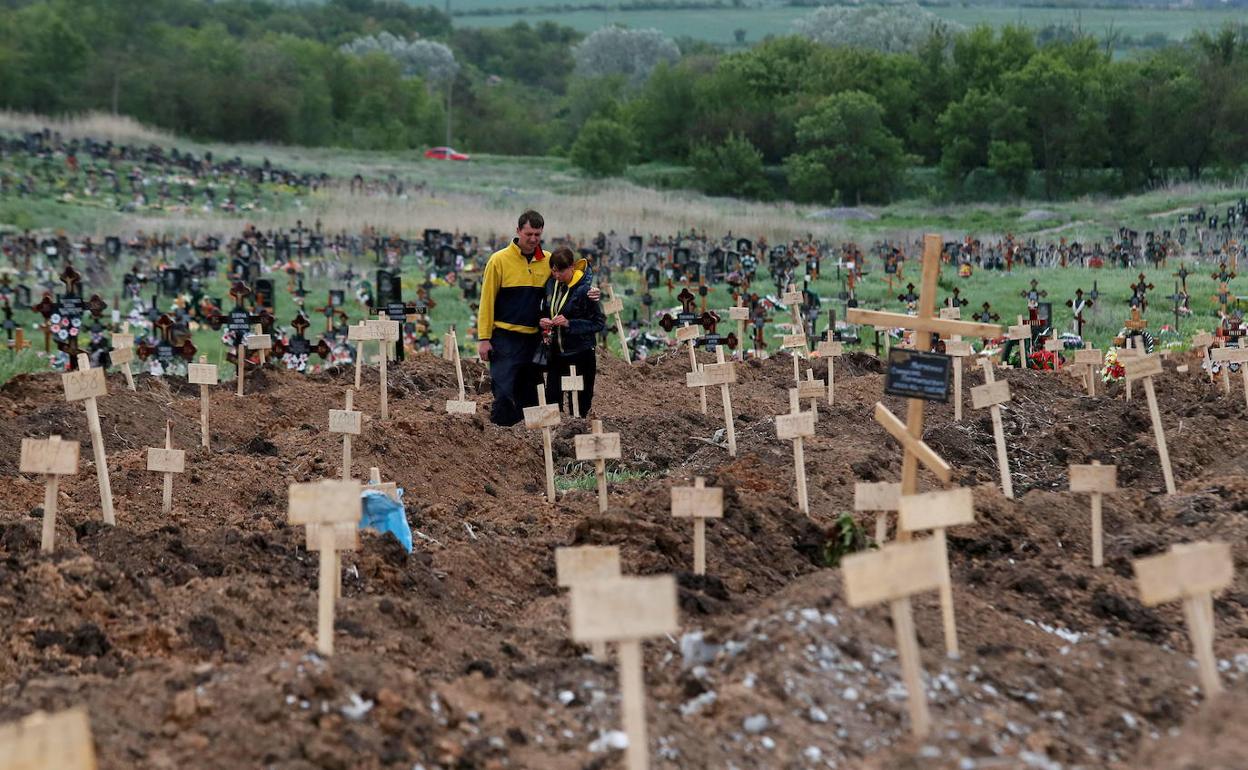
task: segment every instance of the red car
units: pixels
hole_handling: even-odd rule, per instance
[[[446,160],[465,161],[469,160],[469,155],[457,151],[449,147],[442,146],[431,148],[424,153],[424,157],[431,159]]]

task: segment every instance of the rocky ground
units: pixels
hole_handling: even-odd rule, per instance
[[[796,511],[791,447],[775,439],[773,415],[787,410],[793,362],[786,356],[742,364],[732,393],[739,451],[735,460],[715,440],[723,422],[716,389],[706,416],[684,381],[688,357],[672,356],[630,366],[603,361],[594,413],[623,438],[621,467],[645,475],[611,487],[609,511],[599,514],[593,491],[568,491],[554,508],[545,503],[540,434],[442,413],[457,383],[451,364],[423,355],[391,367],[390,422],[377,422],[377,374],[368,372],[355,404],[369,416],[354,446],[354,474],[366,478],[370,465],[402,487],[417,545],[410,555],[390,536],[363,535],[359,551],[346,553],[333,659],[314,654],[317,565],[300,529],[286,525],[286,486],[338,475],[342,440],[326,431],[327,410],[340,407],[352,373],[306,376],[274,370],[248,376],[244,399],[224,385],[213,391],[211,449],[199,448],[198,387],[142,376],[134,393],[114,374],[100,408],[119,525],[103,526],[82,405],[65,403],[55,374],[17,378],[0,391],[0,570],[0,723],[34,711],[86,704],[103,768],[543,768],[622,768],[616,672],[568,640],[565,598],[555,586],[554,549],[570,544],[617,544],[626,574],[677,574],[682,633],[645,643],[651,756],[659,768],[1248,768],[1248,455],[1238,440],[1248,413],[1238,390],[1228,397],[1194,373],[1165,375],[1156,386],[1180,490],[1166,497],[1143,393],[1128,403],[1119,389],[1089,399],[1065,373],[1007,372],[1014,398],[1004,411],[1017,500],[1000,495],[989,415],[969,409],[958,424],[949,405],[929,406],[925,440],[955,466],[955,483],[974,487],[977,522],[948,532],[962,657],[945,658],[937,596],[917,596],[914,605],[935,729],[926,742],[911,739],[887,607],[850,610],[835,565],[840,515],[851,510],[854,482],[899,479],[901,450],[870,417],[883,388],[879,361],[857,354],[837,360],[835,406],[821,402],[817,436],[805,442],[812,516]],[[1176,543],[1206,539],[1230,541],[1238,567],[1235,585],[1215,601],[1216,650],[1228,694],[1207,704],[1200,694],[1180,605],[1145,608],[1137,599],[1130,562]],[[19,437],[55,434],[84,443],[80,474],[62,480],[56,554],[39,555],[42,480],[18,474]],[[670,487],[699,475],[725,490],[725,517],[708,525],[708,576],[691,575],[692,527],[670,516]],[[1088,499],[1066,492],[1068,464],[1095,460],[1118,465],[1122,492],[1106,500],[1106,565],[1091,568]],[[166,417],[187,457],[171,516],[160,514],[161,477],[145,471],[145,448],[162,445]],[[588,422],[566,418],[554,435],[557,471],[577,475],[572,439]],[[485,370],[467,363],[470,396],[489,411]]]

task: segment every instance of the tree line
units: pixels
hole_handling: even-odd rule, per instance
[[[956,200],[1130,192],[1164,181],[1238,175],[1248,158],[1248,36],[1241,27],[1196,34],[1187,41],[1116,59],[1104,42],[1085,35],[1042,35],[1021,27],[963,29],[934,21],[917,8],[818,9],[794,33],[733,52],[647,30],[605,28],[587,36],[551,23],[495,29],[456,28],[440,10],[387,0],[329,0],[319,3],[275,3],[264,0],[8,0],[0,4],[0,107],[47,114],[113,110],[197,139],[404,150],[439,144],[445,138],[448,104],[455,143],[469,152],[565,156],[594,175],[627,174],[652,183],[698,187],[712,194],[854,204],[917,194]]]

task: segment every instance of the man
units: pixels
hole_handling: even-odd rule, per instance
[[[537,389],[541,383],[541,371],[533,362],[540,340],[539,328],[540,310],[546,283],[551,275],[549,254],[540,248],[545,219],[537,212],[529,209],[519,216],[515,237],[508,246],[491,255],[482,276],[477,328],[479,357],[490,364],[493,399],[490,421],[502,426],[511,426],[523,420],[523,407],[538,404]],[[589,297],[597,302],[601,293],[595,286]]]

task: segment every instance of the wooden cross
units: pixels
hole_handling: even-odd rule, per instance
[[[988,324],[986,323],[994,322],[999,320],[999,315],[991,310],[990,303],[986,302],[982,304],[982,309],[972,315],[972,319],[978,322]],[[1000,329],[998,328],[995,336],[999,336]]]
[[[1179,281],[1176,281],[1174,292],[1166,298],[1172,299],[1175,325],[1175,330],[1178,331],[1180,325],[1181,311],[1183,309],[1184,303],[1188,300],[1188,296],[1185,291],[1180,291]]]
[[[1202,688],[1207,699],[1222,693],[1213,647],[1214,631],[1213,594],[1229,587],[1235,577],[1230,544],[1206,541],[1197,543],[1172,545],[1167,553],[1135,560],[1133,566],[1143,604],[1150,606],[1182,598],[1190,638],[1198,666]]]
[[[623,356],[626,362],[631,364],[631,354],[629,349],[627,337],[621,315],[623,310],[623,300],[616,296],[613,284],[607,284],[603,286],[609,297],[602,305],[604,315],[613,315],[615,322],[617,333],[620,339]]]
[[[1223,284],[1236,277],[1236,273],[1232,270],[1228,270],[1227,263],[1224,261],[1220,264],[1218,272],[1211,274],[1211,278]]]
[[[961,422],[963,407],[963,359],[974,355],[974,349],[970,342],[962,340],[956,336],[945,342],[945,354],[953,357],[954,361],[953,379],[955,396],[954,403],[954,422]]]
[[[22,438],[19,470],[23,473],[42,474],[45,478],[45,490],[42,525],[41,552],[50,552],[54,549],[59,480],[60,476],[77,474],[80,447],[78,442],[62,441],[60,435],[53,435],[45,440]]]
[[[946,531],[948,527],[974,523],[974,511],[972,490],[966,487],[937,491],[916,495],[902,495],[899,500],[898,513],[898,531],[912,533],[931,529],[936,547],[940,552],[942,577],[939,589],[947,656],[951,658],[959,657],[959,650],[955,614],[952,599],[952,585],[948,562]]]
[[[1008,327],[1007,333],[1008,339],[1019,342],[1020,348],[1020,364],[1019,368],[1025,370],[1029,367],[1027,351],[1031,338],[1031,328],[1030,324],[1025,323],[1022,317],[1017,316],[1018,324]],[[1005,365],[1005,361],[1001,362]]]
[[[66,401],[84,401],[90,435],[92,440],[93,453],[100,493],[103,518],[104,522],[111,526],[116,524],[107,461],[98,412],[97,398],[107,395],[107,386],[104,369],[91,369],[88,355],[83,353],[78,356],[78,370],[62,374],[62,382]]]
[[[1124,322],[1124,327],[1137,332],[1146,329],[1148,325],[1146,320],[1141,317],[1140,307],[1133,307],[1131,313],[1131,318]]]
[[[813,367],[806,370],[806,379],[799,382],[797,388],[800,399],[810,398],[810,411],[817,423],[818,417],[817,399],[826,395],[825,385],[822,379],[815,379]]]
[[[1103,566],[1103,540],[1102,499],[1103,495],[1117,492],[1117,466],[1102,466],[1099,461],[1093,461],[1092,465],[1069,465],[1069,475],[1070,491],[1077,493],[1089,493],[1091,500],[1091,526],[1092,560],[1094,568]]]
[[[578,642],[617,642],[618,650],[623,725],[628,741],[625,767],[629,770],[648,770],[649,764],[641,640],[649,637],[675,634],[679,631],[675,581],[670,575],[589,581],[571,587],[571,636]]]
[[[1141,272],[1137,279],[1137,283],[1129,286],[1133,293],[1130,302],[1133,308],[1137,308],[1142,312],[1147,312],[1147,291],[1153,289],[1154,285],[1150,283],[1146,283],[1146,276]]]
[[[733,415],[729,385],[736,383],[735,362],[727,362],[721,345],[716,347],[717,363],[709,365],[700,365],[697,373],[688,373],[686,379],[687,387],[705,387],[719,385],[723,406],[728,447],[730,456],[736,457],[735,423]]]
[[[797,501],[800,510],[804,513],[809,514],[804,456],[803,438],[815,436],[815,424],[814,415],[809,412],[801,412],[798,390],[792,387],[789,391],[790,403],[790,413],[776,416],[777,439],[782,440],[792,440],[794,457]]]
[[[209,388],[218,384],[218,369],[217,365],[207,363],[207,356],[200,356],[198,364],[188,364],[188,383],[199,385],[200,397],[201,447],[208,448],[210,443],[209,420],[210,401]]]
[[[574,365],[569,367],[569,375],[560,377],[561,391],[569,394],[569,400],[571,404],[571,411],[574,418],[580,418],[579,394],[584,390],[584,380],[583,376],[578,376],[576,372],[576,368]]]
[[[678,518],[692,518],[694,526],[694,575],[706,575],[706,550],[705,527],[707,518],[723,518],[723,488],[706,488],[704,477],[697,476],[693,487],[671,487],[671,508],[672,516]]]
[[[553,455],[551,429],[559,425],[561,421],[561,415],[559,405],[546,403],[545,388],[540,382],[537,387],[538,405],[523,408],[525,427],[529,429],[541,429],[543,434],[543,445],[546,475],[546,486],[548,502],[553,505],[556,503],[556,492],[554,482]]]
[[[1074,361],[1075,365],[1086,366],[1087,395],[1095,396],[1096,369],[1103,364],[1104,356],[1102,350],[1090,348],[1090,343],[1085,343],[1085,348],[1075,352]]]
[[[576,460],[593,460],[595,464],[595,472],[597,480],[599,511],[604,513],[607,509],[607,483],[605,465],[606,459],[619,459],[621,455],[621,441],[619,433],[602,433],[602,420],[592,420],[591,425],[591,433],[574,436]]]
[[[318,600],[317,650],[322,655],[331,655],[334,650],[333,626],[334,614],[334,600],[337,593],[336,582],[337,549],[341,547],[336,533],[348,524],[357,526],[361,516],[361,483],[353,480],[324,480],[313,483],[293,484],[289,485],[289,521],[293,524],[319,524],[316,534],[320,554]]]
[[[237,370],[237,386],[236,395],[242,397],[244,393],[246,350],[257,350],[262,352],[272,348],[272,335],[261,333],[252,333],[244,336],[242,342],[238,347],[236,352],[238,365]]]
[[[738,294],[735,306],[728,309],[727,314],[728,319],[737,323],[737,335],[738,339],[742,340],[742,357],[744,360],[745,354],[744,342],[745,338],[744,332],[746,323],[750,318],[750,309],[743,305],[744,294]]]
[[[843,355],[844,351],[843,343],[829,339],[816,343],[816,355],[827,359],[828,365],[827,400],[830,407],[834,402],[834,369],[835,359]]]
[[[1041,298],[1047,298],[1047,291],[1038,289],[1038,280],[1032,279],[1030,282],[1030,289],[1021,291],[1020,295],[1028,301],[1029,307],[1035,307]]]
[[[977,337],[999,337],[1001,328],[992,324],[934,318],[937,287],[941,263],[942,240],[939,235],[929,234],[924,237],[924,247],[920,296],[917,318],[900,314],[850,308],[846,317],[851,323],[870,324],[889,324],[915,330],[915,350],[930,351],[932,334]],[[875,419],[903,445],[902,492],[907,495],[917,492],[918,467],[920,460],[947,484],[951,478],[952,468],[921,440],[925,403],[920,399],[908,399],[907,416],[904,425],[879,402],[875,408]],[[989,310],[985,302],[985,314]]]
[[[1128,382],[1138,379],[1143,380],[1163,473],[1168,494],[1176,494],[1176,489],[1167,448],[1165,434],[1158,407],[1152,378],[1163,371],[1160,356],[1140,356],[1124,363]]]
[[[1000,404],[1010,401],[1010,392],[1008,380],[996,381],[992,363],[988,358],[982,358],[980,362],[985,374],[985,384],[971,389],[972,405],[975,409],[989,408],[991,414],[1002,488],[1004,496],[1010,499],[1014,498],[1012,483],[1000,409]]]
[[[379,344],[379,377],[380,417],[382,421],[388,420],[388,360],[390,353],[387,343],[396,342],[400,339],[400,323],[396,320],[388,320],[383,312],[377,319],[364,322],[372,326]],[[458,345],[455,352],[458,353]]]
[[[97,765],[88,715],[85,708],[78,707],[52,714],[40,711],[33,713],[14,723],[0,725],[0,770],[96,770]]]
[[[615,546],[558,547],[555,552],[557,586],[568,588],[588,582],[617,579],[621,577],[619,548]],[[601,640],[591,642],[591,653],[595,660],[606,663],[608,656],[607,643]]]
[[[1073,317],[1076,325],[1076,334],[1082,338],[1083,334],[1083,326],[1085,322],[1083,315],[1083,311],[1087,308],[1093,305],[1092,299],[1084,300],[1084,293],[1082,289],[1076,289],[1074,300],[1066,300],[1066,306],[1072,309],[1074,313]]]
[[[887,541],[888,513],[897,511],[901,494],[901,484],[896,482],[881,482],[877,483],[857,482],[855,488],[854,510],[858,512],[876,512],[875,542],[882,545]]]
[[[910,596],[922,592],[940,589],[945,576],[946,554],[935,537],[917,541],[889,544],[877,551],[858,552],[845,557],[841,564],[847,602],[854,608],[889,601],[903,680],[908,693],[908,706],[912,734],[919,739],[926,737],[931,730],[931,720],[921,679],[921,663],[910,600]]]
[[[1218,292],[1213,296],[1214,302],[1219,306],[1219,315],[1225,315],[1228,311],[1230,300],[1230,291],[1227,284],[1224,282],[1219,284]]]
[[[1181,283],[1182,291],[1185,295],[1187,293],[1186,278],[1192,273],[1187,269],[1185,264],[1181,264],[1179,270],[1171,276],[1178,278]]]
[[[112,333],[111,338],[110,364],[120,367],[126,380],[128,389],[135,392],[135,386],[131,366],[134,356],[134,335],[124,330],[128,329],[128,324],[124,324],[122,332]]]
[[[15,330],[12,346],[15,352],[19,353],[27,348],[31,347],[31,343],[25,340],[24,330],[20,328]]]
[[[165,446],[163,449],[157,448],[147,448],[147,471],[163,473],[162,513],[167,515],[171,513],[173,483],[173,475],[184,472],[185,458],[185,451],[172,448],[172,421],[167,419],[166,424]]]
[[[466,399],[463,371],[455,329],[452,327],[448,334],[448,344],[451,349],[457,377],[458,400],[446,400],[446,411],[450,414],[466,414],[471,415],[476,413],[476,402]]]
[[[353,410],[353,389],[347,389],[344,410],[329,409],[329,431],[335,433],[342,433],[343,439],[341,475],[343,481],[351,480],[352,454],[352,442],[351,435],[360,435],[362,424],[362,415],[360,411]]]

